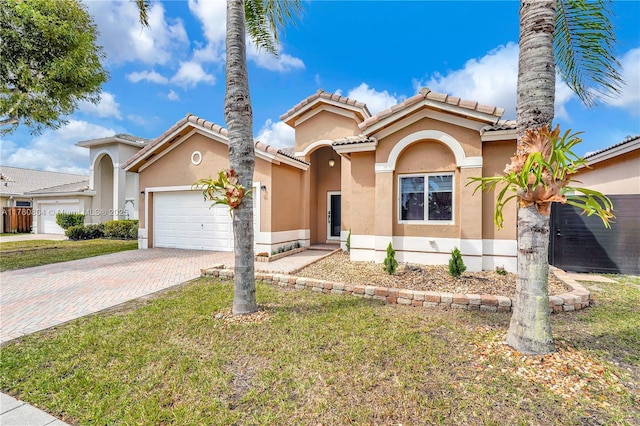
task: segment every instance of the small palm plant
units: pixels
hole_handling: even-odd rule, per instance
[[[586,165],[585,160],[575,154],[572,150],[574,146],[582,141],[577,132],[572,134],[569,129],[561,137],[558,125],[552,132],[547,125],[535,130],[527,130],[521,141],[521,151],[511,158],[511,163],[507,165],[502,176],[482,177],[473,177],[469,183],[478,182],[476,190],[492,190],[499,184],[505,184],[498,194],[494,220],[499,229],[503,226],[503,209],[507,202],[516,197],[521,207],[534,206],[539,213],[549,215],[552,201],[572,205],[579,208],[589,216],[595,214],[600,217],[607,229],[614,217],[611,199],[599,192],[585,188],[569,186],[572,181],[570,175],[575,174],[580,166]]]

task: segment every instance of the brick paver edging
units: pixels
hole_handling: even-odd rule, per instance
[[[354,285],[345,283],[299,277],[289,275],[257,272],[256,279],[273,285],[295,289],[306,289],[327,294],[350,295],[383,301],[387,303],[411,306],[438,307],[496,312],[508,312],[512,310],[513,302],[511,298],[505,296],[470,294],[457,294],[445,292],[422,291],[373,286]],[[569,292],[549,297],[550,313],[579,310],[589,306],[590,292],[577,282],[569,278],[564,271],[552,267],[552,273],[568,287]],[[202,275],[231,279],[234,275],[234,270],[210,268],[202,271]]]

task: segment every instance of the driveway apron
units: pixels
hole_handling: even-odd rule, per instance
[[[71,320],[115,306],[130,300],[154,293],[200,276],[200,270],[220,263],[230,268],[233,264],[233,253],[170,249],[149,249],[129,251],[66,262],[0,273],[0,344],[15,338],[67,322]]]

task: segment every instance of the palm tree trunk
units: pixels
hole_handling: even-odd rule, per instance
[[[507,343],[515,349],[526,354],[544,354],[554,352],[555,348],[551,332],[548,289],[548,267],[549,217],[539,212],[532,206],[526,208],[518,207],[518,264],[515,299],[511,321],[507,336]],[[521,2],[520,15],[520,32],[517,101],[518,154],[522,153],[520,141],[526,129],[536,129],[551,123],[554,113],[555,85],[554,35],[555,25],[555,1],[530,0]]]
[[[248,189],[252,188],[255,160],[253,137],[252,109],[249,91],[246,56],[244,0],[227,0],[226,59],[226,93],[224,107],[224,113],[229,139],[229,167],[237,172],[240,184]],[[257,311],[253,247],[254,240],[253,219],[253,205],[251,197],[245,196],[241,204],[233,210],[233,225],[235,252],[233,314],[247,314]]]

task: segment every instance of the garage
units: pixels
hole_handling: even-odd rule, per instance
[[[41,227],[38,233],[49,234],[55,234],[64,235],[65,230],[56,223],[56,213],[79,213],[79,202],[49,202],[47,203],[40,203],[40,208],[34,212],[34,217],[39,214]]]
[[[201,191],[170,191],[168,192],[155,192],[153,196],[153,242],[155,247],[224,251],[233,251],[233,239],[232,220],[227,206],[220,205],[209,208],[211,202],[204,202]]]

